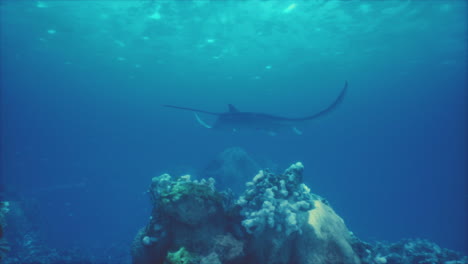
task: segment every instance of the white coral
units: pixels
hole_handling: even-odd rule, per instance
[[[260,170],[258,174],[253,178],[253,182],[255,183],[260,180],[260,179],[264,177],[264,173],[263,170]]]
[[[274,175],[261,171],[254,177],[253,181],[248,183],[245,195],[240,197],[237,203],[242,206],[241,214],[246,218],[242,223],[248,233],[255,234],[261,234],[266,228],[270,228],[279,232],[284,232],[287,236],[296,231],[302,234],[300,218],[298,214],[307,212],[312,206],[312,198],[309,188],[300,182],[303,169],[302,163],[298,162],[289,167],[283,175]]]

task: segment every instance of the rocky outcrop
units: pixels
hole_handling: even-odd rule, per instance
[[[302,181],[303,165],[299,162],[289,167],[283,174],[274,174],[268,171],[260,171],[247,185],[247,189],[235,202],[229,193],[217,191],[214,186],[214,179],[192,180],[189,175],[174,178],[167,174],[154,178],[149,192],[154,206],[150,223],[138,233],[134,243],[132,253],[135,264],[166,263],[270,263],[274,264],[341,263],[361,263],[352,246],[352,238],[343,221],[331,208],[324,199],[311,193],[309,188]]]

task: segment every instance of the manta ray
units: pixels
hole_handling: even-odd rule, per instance
[[[302,132],[295,126],[302,122],[318,118],[327,114],[334,110],[342,102],[348,87],[348,84],[346,80],[343,88],[340,93],[333,102],[324,109],[314,114],[303,117],[293,118],[277,116],[263,113],[253,112],[246,112],[240,111],[231,104],[228,104],[228,111],[221,113],[211,112],[203,110],[172,105],[162,105],[165,107],[173,108],[183,110],[192,111],[195,115],[195,117],[199,124],[206,128],[213,129],[220,129],[234,131],[249,129],[250,130],[256,130],[265,131],[271,135],[275,135],[279,129],[290,128],[297,134],[302,134]],[[216,121],[211,125],[209,125],[201,119],[198,113],[217,116]]]

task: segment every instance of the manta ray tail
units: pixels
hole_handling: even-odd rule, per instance
[[[296,118],[291,120],[303,121],[317,118],[318,117],[325,115],[336,109],[337,106],[342,102],[347,90],[348,84],[348,82],[346,81],[342,90],[338,96],[333,103],[323,110],[313,115],[302,118]]]
[[[200,118],[196,112],[194,112],[195,117],[199,124],[206,128],[211,128],[213,127],[209,125]]]

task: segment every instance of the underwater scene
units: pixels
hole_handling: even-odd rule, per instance
[[[391,1],[264,1],[256,0],[234,1],[155,1],[123,0],[51,1],[0,1],[1,161],[0,190],[0,264],[222,264],[455,264],[468,263],[468,238],[467,19],[467,1]]]

